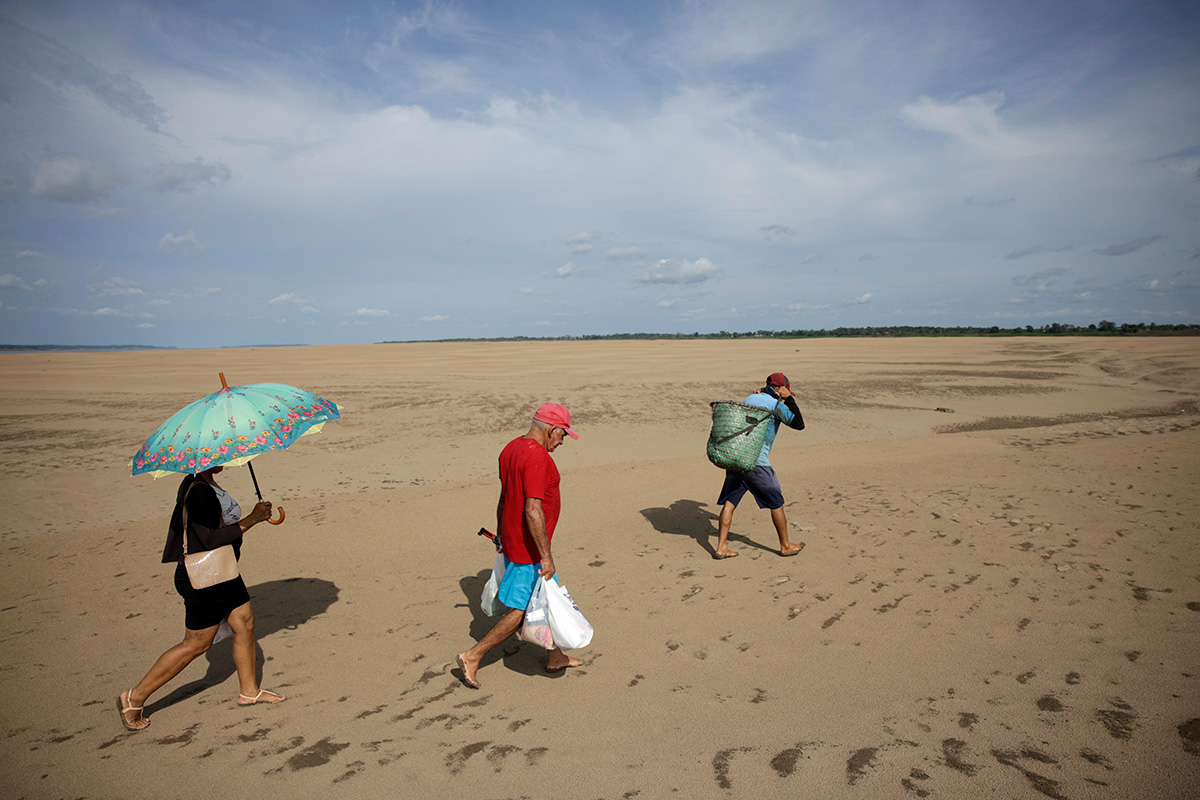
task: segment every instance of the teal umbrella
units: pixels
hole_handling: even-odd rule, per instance
[[[327,421],[340,418],[339,406],[312,393],[287,384],[265,383],[229,387],[221,372],[222,390],[186,405],[168,419],[146,440],[131,462],[132,475],[148,473],[157,478],[173,473],[196,474],[217,466],[249,465],[258,498],[262,499],[250,460],[265,453],[286,448],[302,436],[318,432]]]

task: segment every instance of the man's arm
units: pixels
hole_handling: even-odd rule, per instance
[[[803,430],[805,426],[801,413],[795,400],[795,395],[791,392],[789,388],[780,386],[777,391],[791,417],[789,420],[785,415],[780,415],[784,422],[791,428],[797,430]]]
[[[544,510],[541,498],[525,498],[524,517],[527,528],[535,542],[541,559],[541,568],[539,572],[543,578],[550,578],[556,573],[551,553],[550,542],[547,536]]]

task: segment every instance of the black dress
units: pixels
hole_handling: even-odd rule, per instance
[[[192,587],[183,563],[182,506],[186,495],[188,514],[188,553],[200,552],[231,544],[239,558],[242,541],[242,532],[239,525],[221,525],[221,504],[211,486],[195,476],[187,475],[180,484],[162,561],[177,564],[174,580],[176,590],[185,602],[185,627],[190,630],[202,630],[216,626],[233,610],[251,600],[242,576],[202,589]],[[194,483],[198,484],[189,494],[188,489]]]

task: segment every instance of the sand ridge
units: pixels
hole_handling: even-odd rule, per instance
[[[597,797],[1183,797],[1200,783],[1200,695],[1195,644],[1200,627],[1197,512],[1200,349],[1191,338],[461,343],[96,354],[0,354],[0,478],[13,510],[0,528],[6,575],[0,611],[1,673],[7,704],[2,742],[9,796],[185,797],[258,791],[316,797],[457,791],[498,798],[585,794]],[[346,406],[344,419],[255,465],[267,496],[289,509],[286,524],[249,534],[242,568],[253,597],[266,686],[290,696],[280,707],[239,709],[227,642],[217,646],[149,701],[150,729],[133,735],[120,728],[114,702],[182,632],[182,609],[159,557],[176,480],[129,479],[125,464],[147,434],[179,406],[212,390],[219,370],[235,383],[275,381],[304,386]],[[453,657],[491,626],[477,605],[492,553],[474,531],[495,521],[495,455],[545,399],[567,404],[582,438],[557,451],[565,501],[555,551],[562,579],[597,629],[583,668],[547,677],[532,646],[511,640],[486,661],[475,693],[453,677]],[[779,559],[767,514],[743,503],[730,536],[739,559],[712,560],[720,473],[703,458],[711,399],[740,399],[776,369],[792,377],[809,430],[781,431],[772,459],[781,475],[798,558]],[[232,469],[226,486],[243,502],[253,497],[247,473]]]

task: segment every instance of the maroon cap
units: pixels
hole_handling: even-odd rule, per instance
[[[580,436],[570,427],[570,415],[567,409],[560,405],[552,403],[546,403],[539,408],[535,414],[533,419],[561,428],[570,436],[576,440]]]
[[[777,387],[782,386],[788,388],[790,391],[790,383],[787,377],[782,373],[777,372],[772,374],[766,379],[766,383],[768,386]]]

